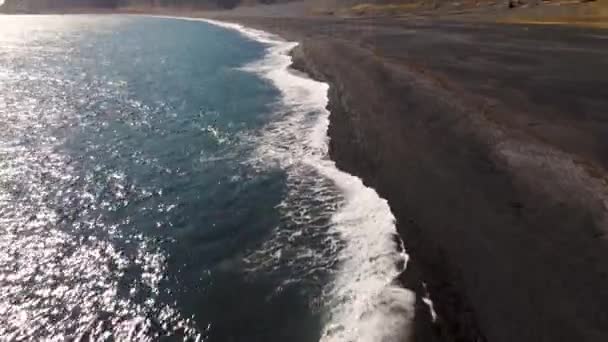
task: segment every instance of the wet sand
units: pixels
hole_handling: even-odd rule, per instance
[[[294,52],[295,67],[330,83],[330,153],[340,168],[360,177],[387,199],[398,221],[398,228],[412,259],[401,281],[420,294],[415,336],[417,341],[608,341],[608,261],[606,201],[608,197],[608,31],[568,27],[509,25],[397,19],[272,18],[222,15],[218,18],[272,31],[302,44]],[[433,324],[427,306],[422,305],[425,283],[440,320]]]

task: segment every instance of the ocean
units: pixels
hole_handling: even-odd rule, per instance
[[[0,340],[189,341],[365,341],[403,341],[410,332],[414,295],[392,281],[407,265],[407,256],[396,234],[395,220],[386,201],[357,178],[337,169],[328,154],[328,86],[291,69],[289,51],[297,45],[272,35],[233,24],[191,19],[133,16],[51,16],[0,16],[0,283]]]

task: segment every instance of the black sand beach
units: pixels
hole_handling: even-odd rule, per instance
[[[330,153],[342,169],[359,176],[387,199],[398,220],[398,228],[412,259],[401,281],[421,294],[425,283],[439,317],[439,324],[431,324],[427,307],[420,304],[415,333],[417,341],[608,341],[608,265],[606,201],[608,193],[606,173],[608,138],[608,31],[581,28],[381,19],[280,18],[222,16],[218,18],[272,31],[302,44],[294,52],[294,66],[330,83]]]

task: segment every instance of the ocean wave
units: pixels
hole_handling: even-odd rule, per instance
[[[324,238],[315,239],[323,248],[312,254],[310,249],[289,255],[311,256],[304,262],[317,267],[331,267],[335,269],[330,284],[323,289],[325,305],[327,309],[321,341],[327,342],[368,341],[402,341],[411,335],[410,327],[414,314],[415,293],[394,284],[394,280],[407,264],[408,257],[396,233],[395,220],[387,202],[358,178],[340,170],[329,157],[327,132],[330,114],[327,109],[329,85],[306,77],[290,69],[292,62],[289,52],[299,43],[285,41],[278,36],[237,24],[204,19],[189,19],[204,21],[211,24],[240,32],[244,36],[268,45],[266,57],[253,64],[245,66],[244,70],[255,73],[272,82],[282,93],[276,120],[264,131],[254,162],[260,167],[277,166],[286,171],[291,194],[286,197],[285,214],[301,219],[300,229],[308,229],[308,235],[315,215],[328,216]],[[284,257],[279,243],[267,247],[269,259],[279,260]],[[280,239],[292,242],[303,234],[301,230],[292,230]],[[333,203],[315,212],[309,207],[314,204],[319,205],[319,201],[314,201],[315,194],[320,195],[321,203]],[[329,247],[332,260],[326,260],[330,257],[323,249]],[[301,196],[305,190],[309,195],[304,202]],[[286,232],[277,231],[277,237]]]

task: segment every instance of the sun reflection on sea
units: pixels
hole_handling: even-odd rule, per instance
[[[69,131],[86,123],[87,108],[99,106],[111,96],[118,96],[121,86],[92,79],[84,71],[61,74],[73,61],[67,54],[71,53],[80,58],[71,42],[80,34],[78,29],[91,24],[79,18],[68,21],[26,17],[2,17],[0,25],[0,95],[0,126],[3,130],[0,145],[0,334],[5,340],[68,339],[103,339],[147,341],[169,333],[168,326],[178,329],[182,335],[193,335],[190,319],[182,318],[171,305],[159,302],[160,288],[167,259],[155,243],[144,235],[123,229],[130,217],[115,223],[107,217],[128,203],[124,193],[129,191],[131,200],[143,199],[151,193],[126,179],[120,169],[99,162],[86,171],[81,165],[92,161],[70,156],[64,150]],[[102,31],[120,23],[120,19],[104,21],[97,29]],[[88,146],[93,150],[99,146]]]

